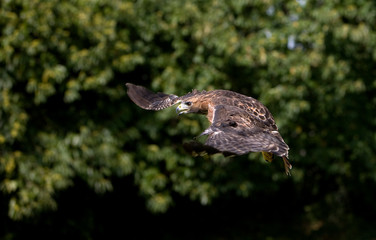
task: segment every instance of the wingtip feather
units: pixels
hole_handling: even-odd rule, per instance
[[[176,103],[177,101],[178,96],[170,94],[167,94],[159,92],[157,93],[153,92],[146,88],[142,86],[135,85],[130,83],[126,83],[127,89],[128,87],[127,93],[128,95],[135,104],[144,109],[149,110],[155,110],[155,111],[163,109],[168,107]]]
[[[130,83],[126,83],[127,88],[127,93],[130,98],[135,104],[144,109],[150,110],[149,109],[149,105],[152,103],[148,100],[147,96],[153,94],[151,91],[141,86],[135,85]]]

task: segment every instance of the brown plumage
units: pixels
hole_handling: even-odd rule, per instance
[[[264,105],[255,99],[238,93],[226,90],[200,91],[195,90],[183,96],[179,97],[175,95],[162,93],[154,93],[143,87],[127,83],[128,91],[128,95],[135,104],[144,109],[151,110],[160,110],[171,106],[180,103],[176,110],[179,115],[185,113],[197,113],[206,115],[211,125],[199,136],[207,135],[208,137],[203,148],[209,150],[223,153],[227,155],[242,155],[251,152],[263,152],[264,159],[271,162],[273,154],[283,158],[286,174],[290,175],[290,170],[292,167],[288,160],[288,152],[289,148],[281,136],[272,115]]]

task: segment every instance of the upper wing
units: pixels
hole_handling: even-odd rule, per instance
[[[263,123],[265,126],[273,128],[274,130],[278,130],[272,115],[268,109],[262,103],[255,99],[251,97],[240,94],[235,92],[224,90],[215,90],[216,94],[212,97],[216,105],[224,105],[233,106],[243,110],[249,115],[251,115],[253,119],[258,120],[258,122]]]
[[[287,156],[289,148],[277,131],[265,125],[259,120],[254,118],[248,113],[246,111],[233,106],[217,105],[214,110],[213,123],[203,134],[208,135],[209,136],[205,144],[222,152],[227,152],[239,155],[245,154],[249,152],[271,152],[279,156]]]
[[[149,90],[144,87],[136,85],[130,83],[126,83],[127,88],[128,86],[128,90],[127,92],[132,101],[140,107],[144,109],[151,110],[160,110],[171,106],[175,104],[179,101],[179,97],[175,95],[162,93],[161,92],[155,93]]]

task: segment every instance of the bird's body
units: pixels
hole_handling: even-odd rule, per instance
[[[288,152],[289,148],[281,136],[271,113],[262,103],[255,99],[232,91],[225,90],[199,91],[195,90],[183,96],[179,97],[175,95],[162,93],[154,93],[143,87],[128,83],[127,82],[128,94],[132,101],[142,108],[149,110],[160,110],[171,106],[180,103],[176,110],[178,114],[189,113],[205,114],[211,125],[201,135],[208,135],[205,145],[217,151],[231,155],[242,155],[251,152],[263,152],[264,159],[271,162],[273,154],[283,158],[286,174],[290,174],[291,165],[288,161]]]

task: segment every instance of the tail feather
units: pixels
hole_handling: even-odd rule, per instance
[[[285,156],[281,157],[283,158],[285,170],[286,175],[291,176],[291,172],[290,171],[292,168],[292,166],[288,160],[289,159]]]
[[[282,156],[282,157],[284,164],[285,171],[286,175],[291,176],[291,172],[292,166],[290,162],[289,162],[287,157],[286,156]],[[263,158],[268,162],[272,162],[274,158],[274,154],[269,152],[262,152]]]

